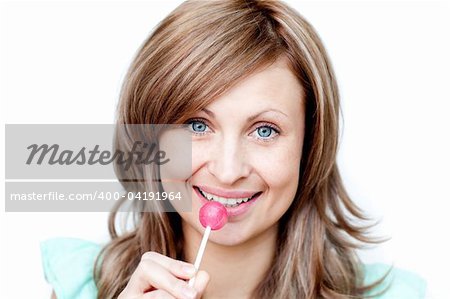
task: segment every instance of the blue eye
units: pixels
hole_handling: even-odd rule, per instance
[[[272,140],[274,138],[279,134],[279,130],[278,130],[270,125],[268,123],[257,128],[256,131],[257,135],[256,138],[266,141]]]
[[[268,126],[262,126],[258,128],[257,127],[257,132],[259,136],[259,137],[263,138],[267,138],[271,136],[274,130],[274,129]]]
[[[193,133],[198,134],[203,134],[207,132],[208,127],[204,121],[200,120],[191,120],[187,122],[189,124],[189,128]]]
[[[191,124],[193,131],[198,132],[203,132],[205,131],[207,126],[206,125],[205,123],[198,121],[193,121]]]

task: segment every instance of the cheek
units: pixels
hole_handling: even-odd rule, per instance
[[[301,151],[301,147],[288,143],[283,143],[276,147],[268,148],[263,152],[254,151],[252,159],[254,161],[253,165],[256,171],[266,183],[267,187],[273,190],[283,188],[296,188],[299,175]]]
[[[193,142],[192,145],[192,159],[191,157],[192,164],[192,168],[191,173],[195,173],[197,169],[198,169],[207,161],[207,157],[211,155],[209,151],[210,151],[211,146],[207,144],[203,144],[199,142]]]
[[[187,179],[191,175],[192,169],[192,162],[191,158],[193,155],[191,154],[192,148],[192,142],[190,133],[185,130],[179,129],[171,129],[173,130],[168,130],[163,133],[159,140],[159,152],[165,156],[159,160],[162,162],[159,167],[160,171],[161,179],[166,179],[170,180],[183,181]]]

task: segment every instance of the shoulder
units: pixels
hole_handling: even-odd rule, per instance
[[[42,262],[45,278],[51,285],[58,299],[81,299],[96,298],[97,291],[93,277],[94,263],[101,249],[99,244],[89,241],[73,238],[51,238],[40,243],[41,254]]]
[[[410,271],[398,268],[388,265],[380,263],[373,264],[367,264],[363,265],[364,273],[364,282],[366,286],[382,278],[387,273],[386,279],[377,287],[369,292],[368,295],[377,295],[373,298],[382,299],[390,298],[405,299],[424,299],[426,292],[426,281],[420,276]]]

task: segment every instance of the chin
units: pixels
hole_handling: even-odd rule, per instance
[[[210,236],[209,241],[214,243],[218,245],[227,246],[238,246],[243,244],[247,242],[247,241],[252,238],[250,236],[245,234],[246,233],[242,233],[236,234],[238,233],[223,230],[219,231],[213,231]]]
[[[259,240],[266,239],[273,232],[272,228],[276,230],[276,223],[268,227],[260,227],[260,229],[256,229],[252,226],[247,226],[241,223],[229,223],[220,230],[216,231],[212,231],[210,236],[209,241],[219,245],[226,246],[240,246],[252,243]]]
[[[229,246],[237,246],[242,244],[246,242],[251,239],[256,232],[251,232],[246,229],[241,223],[227,223],[222,229],[218,230],[213,230],[210,235],[208,241],[214,243],[218,245]],[[190,227],[189,230],[197,231],[200,235],[204,234],[205,229],[200,223],[197,219],[192,219],[192,213],[181,212],[180,214],[183,219],[184,224]]]

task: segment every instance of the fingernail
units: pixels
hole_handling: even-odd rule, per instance
[[[191,287],[187,285],[185,286],[184,287],[183,293],[184,293],[186,299],[194,299],[196,298],[197,292]]]
[[[195,274],[196,270],[194,266],[192,265],[183,265],[182,268],[183,271],[188,274],[191,275]]]

